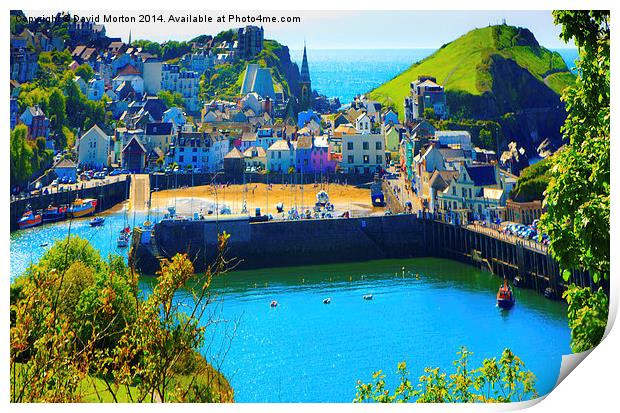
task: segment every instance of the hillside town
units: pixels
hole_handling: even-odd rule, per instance
[[[461,223],[477,220],[493,223],[510,219],[522,224],[530,224],[542,214],[541,201],[521,203],[508,199],[517,178],[513,165],[524,152],[514,144],[498,158],[496,151],[474,146],[470,132],[463,130],[437,130],[427,118],[444,119],[450,113],[444,89],[433,77],[423,76],[410,84],[410,90],[402,105],[401,118],[394,107],[385,107],[361,94],[347,105],[327,104],[312,88],[309,54],[304,45],[297,90],[285,93],[282,83],[274,80],[271,68],[248,62],[263,50],[265,40],[263,27],[247,26],[233,30],[235,41],[220,40],[208,35],[191,44],[190,50],[171,63],[133,44],[130,32],[128,42],[106,36],[105,26],[85,22],[68,24],[68,40],[63,40],[43,31],[33,32],[25,27],[20,34],[11,36],[11,128],[22,124],[27,126],[27,140],[45,139],[45,147],[56,154],[48,172],[31,178],[29,186],[14,186],[14,195],[44,188],[47,192],[65,184],[79,184],[95,176],[153,173],[176,174],[224,174],[229,177],[247,174],[310,174],[315,181],[341,176],[360,175],[384,177],[404,207],[411,212],[421,210],[440,215],[449,221]],[[59,147],[50,118],[39,105],[23,107],[19,90],[40,75],[39,54],[54,51],[69,51],[71,60],[66,69],[76,72],[73,81],[85,99],[105,103],[106,119],[77,132],[72,147]],[[233,61],[245,64],[237,99],[201,98],[200,83],[206,72],[216,73],[221,64]],[[92,69],[87,80],[78,74],[85,64]],[[166,99],[162,92],[173,95],[175,99]]]

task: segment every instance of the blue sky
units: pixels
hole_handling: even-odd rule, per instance
[[[550,48],[564,48],[573,46],[567,45],[558,38],[560,31],[559,27],[555,26],[550,11],[519,11],[292,11],[266,11],[261,14],[277,16],[301,16],[301,23],[272,23],[264,24],[267,38],[275,39],[287,45],[292,49],[301,49],[305,40],[309,48],[318,49],[370,49],[393,48],[437,48],[474,28],[501,23],[504,18],[508,24],[529,28],[534,34],[541,45]],[[154,23],[105,23],[108,35],[123,38],[126,42],[131,29],[133,39],[144,38],[161,42],[167,40],[188,40],[200,34],[214,34],[224,29],[243,26],[243,23],[208,24]],[[180,16],[190,13],[194,15],[205,14],[211,16],[226,15],[230,12],[206,11],[150,11],[150,13],[163,13],[165,18],[171,13]],[[104,13],[137,16],[140,12],[127,11],[123,12],[83,12],[77,11],[73,13],[86,16],[100,15],[102,20]],[[49,12],[26,12],[27,16],[42,14],[49,14]],[[236,11],[239,16],[247,16],[248,12]],[[260,12],[249,12],[254,16]]]

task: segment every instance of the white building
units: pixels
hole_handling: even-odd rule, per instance
[[[145,61],[143,65],[143,72],[144,88],[147,94],[151,95],[155,95],[161,90],[162,80],[162,62],[156,59],[150,58]]]
[[[385,140],[384,135],[378,134],[362,134],[361,133],[348,135],[346,134],[342,135],[342,156],[341,167],[345,172],[354,173],[373,173],[385,167]]]
[[[185,168],[190,165],[195,169],[199,168],[204,172],[215,172],[223,170],[223,163],[224,157],[230,150],[228,137],[220,136],[216,136],[205,133],[195,132],[181,132],[176,139],[174,146],[170,148],[168,155],[168,161],[177,163],[180,167]]]
[[[199,89],[199,82],[200,76],[197,72],[181,70],[178,65],[163,64],[162,66],[161,89],[176,93],[180,93],[183,97],[186,108],[192,112],[197,111],[200,109],[198,97]]]
[[[355,127],[360,134],[370,134],[372,126],[370,117],[365,113],[362,113],[356,118]]]
[[[77,140],[78,161],[78,165],[86,167],[100,169],[108,165],[110,148],[110,138],[99,126],[95,125]]]
[[[131,85],[133,89],[138,95],[142,95],[144,92],[144,82],[143,78],[139,75],[133,74],[127,75],[120,75],[115,77],[112,82],[113,84],[113,89],[115,90],[124,82]]]
[[[86,95],[89,100],[101,100],[105,93],[105,86],[104,81],[98,74],[88,82]]]
[[[267,169],[271,172],[278,172],[287,173],[290,167],[295,167],[295,163],[296,153],[294,144],[288,140],[280,139],[271,145],[267,150]]]
[[[182,108],[176,107],[172,107],[164,112],[162,122],[170,122],[174,124],[177,131],[178,131],[185,125],[186,121],[185,113],[183,112]]]

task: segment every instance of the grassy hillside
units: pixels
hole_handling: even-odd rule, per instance
[[[489,63],[495,55],[512,60],[519,66],[527,70],[537,79],[545,84],[557,94],[574,82],[575,77],[570,72],[560,55],[540,46],[529,30],[505,25],[498,25],[473,30],[442,47],[432,55],[412,66],[391,80],[369,93],[371,97],[385,104],[392,105],[402,117],[404,97],[409,94],[409,84],[421,75],[428,75],[436,77],[439,84],[443,84],[448,92],[478,96],[492,92],[494,79],[489,69]]]
[[[231,99],[239,97],[240,92],[247,65],[251,63],[255,63],[263,67],[271,68],[272,77],[274,84],[279,84],[288,96],[292,93],[286,76],[286,71],[291,69],[286,66],[290,65],[290,59],[283,61],[280,56],[285,55],[288,57],[288,50],[284,51],[284,46],[274,40],[266,40],[264,42],[264,48],[255,58],[248,60],[241,60],[216,66],[215,70],[211,73],[208,73],[206,78],[201,84],[201,91],[205,99],[216,97],[227,99]]]

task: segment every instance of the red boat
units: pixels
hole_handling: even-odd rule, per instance
[[[30,228],[42,224],[42,214],[39,212],[34,212],[29,206],[18,222],[18,228],[23,229]]]
[[[514,294],[506,279],[505,278],[502,287],[501,285],[497,294],[497,305],[501,308],[509,308],[513,306],[515,301]]]

